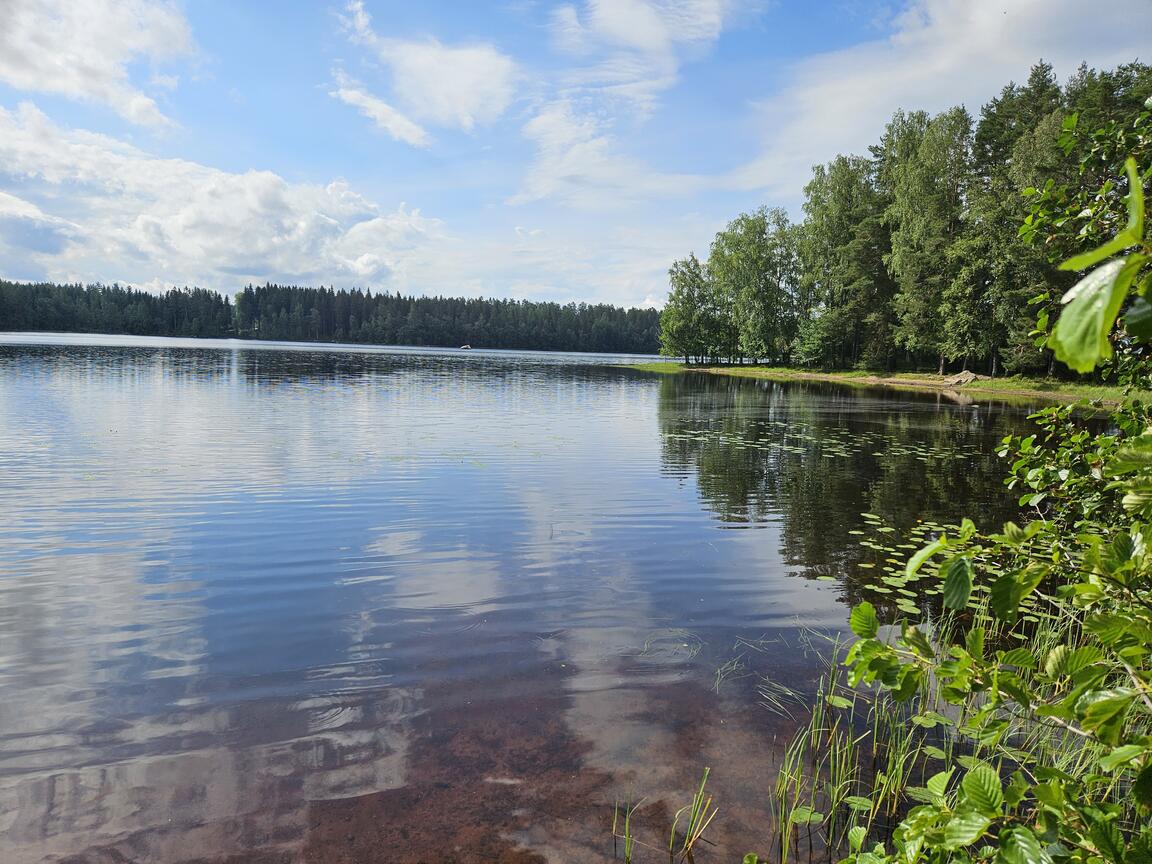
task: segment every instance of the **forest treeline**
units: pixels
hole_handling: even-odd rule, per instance
[[[659,348],[659,311],[651,309],[625,309],[609,305],[567,304],[516,300],[416,297],[366,291],[272,285],[245,287],[233,300],[214,291],[197,288],[173,289],[160,295],[121,286],[0,282],[0,331],[92,332],[159,336],[234,337],[278,340],[458,347],[465,344],[487,348],[634,353],[656,353]]]
[[[1054,266],[1067,251],[1035,242],[1028,231],[1031,202],[1064,189],[1099,188],[1107,180],[1082,163],[1081,156],[1094,135],[1124,135],[1152,92],[1152,67],[1136,62],[1101,72],[1082,66],[1062,87],[1048,63],[1037,62],[1023,85],[1009,83],[981,109],[977,120],[961,105],[932,116],[923,111],[897,111],[867,155],[843,155],[815,168],[804,190],[803,219],[797,225],[783,209],[765,207],[738,216],[716,235],[705,260],[689,255],[670,266],[670,294],[661,318],[662,352],[695,363],[754,361],[829,369],[962,368],[990,374],[1052,372],[1052,353],[1033,334],[1038,319],[1055,312],[1060,297],[1076,278]],[[1090,234],[1102,226],[1081,226]]]

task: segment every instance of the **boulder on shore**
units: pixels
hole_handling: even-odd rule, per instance
[[[984,380],[988,376],[979,375],[970,371],[965,371],[945,379],[944,385],[950,387],[956,387],[965,385],[977,380]]]

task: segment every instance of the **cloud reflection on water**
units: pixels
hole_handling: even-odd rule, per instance
[[[734,640],[842,624],[854,542],[846,533],[865,502],[889,502],[892,490],[932,488],[984,496],[986,475],[929,469],[918,457],[818,456],[862,424],[882,427],[892,440],[985,446],[1008,416],[973,426],[968,415],[902,399],[846,399],[834,390],[649,377],[621,369],[482,355],[81,346],[0,348],[0,760],[0,858],[20,864],[113,848],[142,861],[183,861],[264,849],[303,855],[346,802],[413,788],[433,797],[475,784],[521,780],[502,791],[526,811],[518,829],[501,834],[579,858],[602,841],[592,816],[624,790],[683,791],[707,758],[729,803],[733,844],[754,825],[759,792],[749,753],[770,761],[773,725],[744,686],[710,692],[712,672],[730,657]],[[560,769],[583,820],[556,821],[534,776],[555,785]],[[791,680],[805,680],[815,666],[790,640],[763,661]],[[441,781],[445,746],[470,754],[453,781]],[[833,572],[842,582],[823,584],[795,577]],[[680,633],[699,642],[699,653],[675,648]],[[481,811],[461,810],[452,831]],[[796,438],[793,452],[767,445]]]

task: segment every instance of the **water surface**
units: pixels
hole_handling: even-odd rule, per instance
[[[765,708],[757,688],[765,677],[803,691],[820,672],[811,634],[839,631],[858,589],[862,511],[907,526],[918,517],[999,519],[1009,508],[992,445],[1024,422],[1022,408],[808,382],[774,383],[696,375],[658,376],[613,365],[625,357],[270,345],[185,340],[0,335],[0,862],[142,862],[604,861],[613,855],[609,829],[614,801],[645,799],[644,817],[655,827],[682,805],[706,764],[721,813],[701,860],[729,861],[768,844],[767,800],[778,747],[793,722]]]

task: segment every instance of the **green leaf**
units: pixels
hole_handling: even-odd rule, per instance
[[[965,775],[962,782],[962,788],[969,803],[978,811],[989,816],[995,816],[999,815],[1003,800],[1002,784],[998,775],[989,765],[978,765]]]
[[[1005,541],[1012,545],[1018,545],[1027,539],[1024,530],[1013,522],[1006,522],[1003,526],[1003,534]]]
[[[826,704],[832,707],[846,709],[852,707],[853,703],[852,701],[844,697],[836,695],[830,695],[825,698]]]
[[[1058,677],[1063,674],[1062,669],[1065,657],[1072,650],[1066,645],[1058,645],[1050,651],[1045,659],[1044,670],[1045,674],[1050,677]]]
[[[1049,864],[1051,858],[1045,851],[1034,834],[1025,827],[1012,829],[1001,834],[1000,859],[1008,864]]]
[[[923,564],[937,552],[946,547],[947,541],[942,537],[922,548],[918,551],[908,560],[905,571],[906,577],[912,577],[917,573]]]
[[[1128,310],[1124,319],[1124,326],[1129,335],[1143,342],[1152,341],[1152,303],[1144,297],[1137,297]]]
[[[1066,645],[1058,645],[1046,656],[1044,670],[1046,675],[1056,678],[1077,673],[1100,660],[1102,656],[1101,650],[1094,646],[1085,646],[1075,649],[1071,649]]]
[[[1125,167],[1129,184],[1129,192],[1126,198],[1129,219],[1125,228],[1110,241],[1095,249],[1062,262],[1059,269],[1080,271],[1092,266],[1142,241],[1144,233],[1144,202],[1141,178],[1135,160],[1130,157],[1126,162]]]
[[[814,825],[819,824],[823,821],[824,815],[805,805],[802,805],[792,810],[789,816],[789,822],[793,824],[804,825]]]
[[[1001,664],[1028,669],[1035,667],[1036,659],[1028,649],[1021,647],[1004,652],[1000,660]]]
[[[1122,259],[1112,260],[1090,272],[1065,294],[1062,300],[1065,307],[1049,339],[1049,344],[1057,358],[1074,370],[1081,372],[1091,371],[1103,360],[1111,356],[1110,332],[1126,296],[1132,280],[1146,259],[1144,255],[1134,254]]]
[[[909,786],[904,790],[904,794],[911,800],[926,804],[933,805],[942,803],[941,796],[934,794],[924,787]]]
[[[1037,783],[1032,789],[1034,796],[1044,805],[1054,810],[1059,811],[1064,807],[1065,799],[1063,788],[1059,783],[1055,782]]]
[[[934,796],[941,797],[946,793],[949,781],[953,773],[953,769],[949,769],[934,775],[926,781],[925,786],[930,793]]]
[[[760,860],[759,856],[755,853],[747,853],[743,858],[742,864],[760,864]]]
[[[1152,506],[1152,484],[1148,481],[1133,481],[1125,493],[1121,502],[1123,507],[1130,512],[1140,512]]]
[[[1141,435],[1131,439],[1127,445],[1117,450],[1108,464],[1108,470],[1110,474],[1116,475],[1143,470],[1152,469],[1152,435]]]
[[[1012,774],[1009,782],[1004,792],[1004,803],[1008,808],[1013,809],[1017,807],[1024,799],[1032,787],[1032,783],[1031,778],[1027,777],[1020,771],[1017,771]]]
[[[1089,838],[1106,859],[1114,864],[1121,864],[1124,858],[1124,839],[1115,823],[1098,820],[1093,823],[1089,831]]]
[[[1124,165],[1129,185],[1129,191],[1127,197],[1127,206],[1129,221],[1125,231],[1135,237],[1138,243],[1144,239],[1144,223],[1145,211],[1142,179],[1135,158],[1129,157]]]
[[[903,702],[915,695],[920,684],[923,680],[923,674],[917,666],[909,664],[900,667],[899,680],[892,689],[892,697],[898,702]]]
[[[1134,836],[1125,853],[1125,864],[1152,864],[1152,831],[1146,826],[1140,834]]]
[[[981,838],[990,825],[990,820],[979,813],[972,811],[961,811],[954,814],[952,818],[946,825],[944,831],[944,847],[952,851],[974,843]]]
[[[1043,566],[1031,566],[1022,571],[1004,574],[992,586],[989,600],[991,608],[998,618],[1008,623],[1014,623],[1018,616],[1020,605],[1037,587],[1049,570]]]
[[[874,606],[869,601],[863,601],[852,609],[849,620],[849,624],[853,633],[861,638],[867,639],[874,638],[878,632],[879,623]]]
[[[848,838],[851,852],[859,852],[866,837],[867,829],[863,826],[854,826],[848,833]]]
[[[1103,245],[1092,250],[1075,256],[1061,263],[1058,269],[1065,270],[1081,271],[1112,257],[1140,242],[1125,230]]]
[[[1133,623],[1129,616],[1109,613],[1098,613],[1085,618],[1085,625],[1088,630],[1107,643],[1117,642],[1124,639],[1125,635],[1131,632]]]
[[[948,561],[941,569],[944,576],[943,593],[943,603],[946,608],[961,610],[966,608],[972,591],[972,566],[970,560],[963,556],[956,556]]]
[[[1117,744],[1125,717],[1136,695],[1133,690],[1126,688],[1117,688],[1112,690],[1093,691],[1086,694],[1077,702],[1076,709],[1081,718],[1082,725],[1087,729],[1094,732],[1104,743]]]
[[[1113,771],[1117,768],[1126,765],[1139,756],[1146,752],[1148,748],[1143,745],[1135,744],[1127,744],[1115,748],[1107,755],[1100,758],[1099,763],[1102,768],[1107,771]]]
[[[1032,703],[1033,695],[1025,686],[1018,676],[1006,671],[1002,671],[999,675],[995,677],[995,686],[999,691],[1002,697],[1006,696],[1019,703],[1022,707],[1026,708]]]
[[[984,656],[985,637],[986,635],[984,627],[973,627],[967,633],[965,639],[965,647],[969,654],[976,660],[982,660]]]
[[[1146,807],[1152,807],[1152,765],[1144,767],[1137,776],[1132,788],[1133,797],[1141,804]]]
[[[911,625],[906,625],[903,630],[902,637],[902,641],[918,655],[925,658],[929,658],[934,656],[934,652],[931,644],[923,632],[916,627]]]
[[[1100,554],[1098,563],[1104,573],[1114,577],[1133,563],[1133,558],[1137,553],[1137,541],[1130,533],[1122,532],[1115,536],[1111,542],[1102,545],[1099,549]]]
[[[859,811],[869,811],[872,807],[872,803],[870,799],[862,796],[848,796],[843,799],[845,804],[851,809]]]
[[[948,718],[935,711],[929,711],[924,713],[913,715],[910,719],[912,723],[922,728],[930,729],[935,728],[941,725],[948,725],[950,722]]]

